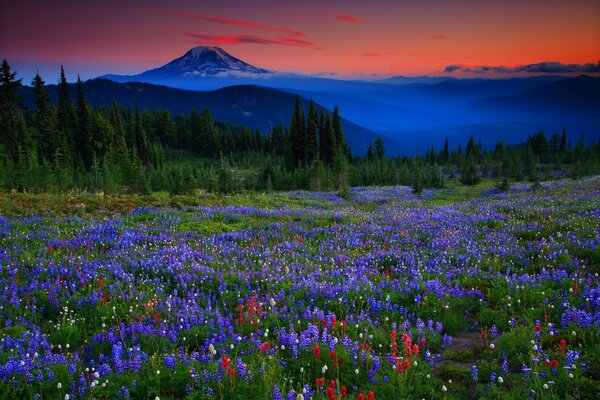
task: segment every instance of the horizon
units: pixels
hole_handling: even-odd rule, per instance
[[[280,72],[349,80],[373,80],[399,76],[410,77],[504,78],[544,75],[599,75],[600,68],[600,22],[594,17],[600,14],[600,3],[591,0],[568,4],[558,1],[534,1],[523,4],[513,0],[499,4],[481,4],[463,0],[452,4],[431,0],[418,5],[378,0],[368,5],[351,2],[333,1],[324,6],[312,0],[299,5],[270,0],[261,8],[234,0],[202,5],[186,0],[144,2],[140,0],[125,3],[60,0],[41,4],[31,1],[0,0],[5,11],[0,19],[0,46],[5,57],[27,85],[38,70],[46,83],[56,83],[62,64],[70,82],[78,76],[85,80],[108,74],[134,75],[164,65],[197,45],[220,47],[228,53],[254,66]]]

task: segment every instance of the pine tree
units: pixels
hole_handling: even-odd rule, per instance
[[[66,144],[63,136],[58,129],[58,121],[56,112],[51,103],[49,95],[45,87],[45,83],[38,72],[32,82],[35,98],[36,109],[35,118],[35,128],[38,134],[38,143],[37,147],[40,154],[41,161],[51,163],[54,157],[56,152],[64,151]]]
[[[45,87],[45,82],[37,72],[32,81],[32,85],[34,93],[35,99],[35,103],[37,110],[37,115],[43,118],[49,114],[51,105],[50,101],[50,97]]]
[[[445,140],[442,155],[442,161],[443,163],[447,163],[449,160],[449,148],[448,139],[446,136]]]
[[[112,150],[117,154],[124,157],[126,150],[126,133],[125,126],[121,112],[121,111],[114,101],[111,106],[110,115],[110,123],[112,127],[114,136],[111,145]]]
[[[385,151],[386,153],[385,147],[383,143],[382,137],[378,137],[375,142],[374,154],[375,158],[379,159],[383,159],[385,156]]]
[[[327,172],[323,163],[319,158],[313,161],[311,168],[310,175],[309,189],[316,191],[320,191],[324,189],[324,185],[326,180],[326,176]]]
[[[319,124],[317,110],[314,102],[311,98],[309,105],[309,111],[307,125],[306,130],[306,134],[305,159],[307,164],[313,162],[318,156],[318,128]]]
[[[348,196],[349,192],[348,175],[348,164],[345,155],[339,152],[334,155],[333,166],[333,171],[336,181],[336,189],[340,191],[340,196],[344,198]]]
[[[320,130],[319,139],[320,149],[319,153],[322,161],[329,167],[332,163],[336,148],[335,135],[329,114],[322,113],[321,116]]]
[[[293,160],[295,167],[299,166],[305,162],[306,132],[304,118],[304,114],[300,102],[299,96],[296,94],[294,111],[292,117],[290,127],[290,134],[292,145],[292,150]]]
[[[499,160],[503,158],[505,153],[505,145],[503,140],[499,140],[496,145],[493,152],[493,158],[497,160]]]
[[[134,128],[133,130],[135,143],[135,147],[137,150],[137,154],[139,159],[144,166],[148,167],[149,155],[149,148],[147,134],[142,122],[142,118],[141,113],[137,104],[136,104],[134,124]]]
[[[174,144],[176,136],[176,127],[172,117],[171,113],[168,109],[164,109],[166,110],[159,111],[157,117],[157,136],[160,141],[165,145],[170,146]]]
[[[369,143],[366,155],[367,159],[368,160],[370,161],[374,159],[374,153],[373,148],[371,143]]]
[[[228,193],[232,191],[232,179],[228,164],[226,159],[224,158],[222,152],[220,155],[220,165],[218,174],[219,190],[222,193]]]
[[[566,133],[566,129],[563,129],[560,142],[560,149],[559,147],[560,152],[564,153],[565,152],[568,150],[567,137]]]
[[[271,142],[272,154],[275,156],[283,156],[285,153],[285,139],[283,127],[280,123],[272,128],[271,137]]]
[[[75,139],[76,126],[77,116],[69,95],[68,84],[63,67],[62,65],[58,87],[58,129],[62,132],[63,140],[65,144],[65,148],[61,149],[61,153],[64,154],[65,160],[68,163],[72,158],[76,150]]]
[[[202,118],[202,135],[205,142],[205,148],[204,153],[208,156],[215,157],[223,151],[222,144],[222,138],[219,131],[216,127],[214,123],[210,109],[206,108],[203,113]]]
[[[75,141],[79,155],[83,161],[84,165],[87,170],[91,168],[93,161],[96,156],[94,153],[94,149],[92,127],[92,120],[91,111],[84,92],[83,83],[78,75],[77,84],[77,106],[78,128]]]
[[[337,148],[336,149],[336,153],[340,153],[346,156],[347,147],[345,137],[341,123],[341,119],[338,106],[335,106],[333,116],[333,127],[335,135],[335,139]]]
[[[478,154],[473,135],[471,135],[467,144],[466,149],[466,153],[467,157],[469,157],[474,160],[478,160]]]
[[[464,164],[461,171],[461,182],[466,185],[474,185],[480,182],[481,178],[479,177],[477,167],[474,160],[472,158],[468,158]]]
[[[16,71],[12,72],[6,59],[4,59],[0,73],[0,110],[1,119],[2,137],[6,153],[13,162],[17,162],[19,158],[19,140],[15,119],[15,115],[20,107],[20,97],[18,91],[21,86],[22,79],[16,79]]]

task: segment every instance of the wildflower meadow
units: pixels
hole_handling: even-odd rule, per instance
[[[125,211],[77,210],[67,213],[30,210],[0,217],[0,399],[359,399],[593,399],[600,391],[600,181],[599,177],[542,183],[538,189],[518,183],[505,192],[474,189],[470,196],[458,195],[447,189],[428,190],[416,196],[409,187],[354,188],[343,198],[334,193],[290,192],[256,196],[254,206],[231,195],[209,205],[148,205]]]

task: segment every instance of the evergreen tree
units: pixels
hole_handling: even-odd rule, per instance
[[[341,123],[341,119],[338,106],[334,106],[333,121],[332,123],[335,135],[335,139],[337,148],[336,149],[336,153],[340,153],[345,156],[347,151],[347,147],[345,137]]]
[[[96,156],[94,153],[94,149],[92,127],[92,120],[91,111],[84,92],[83,83],[78,76],[77,83],[77,105],[78,127],[75,141],[77,148],[79,157],[83,160],[85,168],[89,170],[91,168],[93,160]]]
[[[481,178],[479,177],[477,167],[473,159],[469,157],[462,167],[461,174],[461,182],[466,185],[474,185],[480,182]]]
[[[226,159],[224,158],[221,152],[220,159],[220,166],[218,174],[219,190],[222,193],[228,193],[232,191],[232,184],[231,179],[232,181],[231,173]]]
[[[413,170],[412,177],[412,181],[411,185],[413,193],[416,194],[421,194],[423,190],[423,180],[421,170],[420,168],[416,168]]]
[[[442,161],[443,163],[447,163],[449,160],[449,148],[448,139],[446,136],[444,143],[444,145],[442,153]]]
[[[333,166],[333,171],[336,181],[336,187],[340,192],[341,197],[347,197],[349,192],[348,175],[348,165],[346,157],[343,153],[339,152],[334,155]]]
[[[124,156],[127,149],[126,138],[126,134],[125,125],[123,119],[122,114],[120,110],[114,101],[111,106],[110,115],[110,124],[111,124],[114,136],[113,137],[114,139],[111,145],[112,150],[117,154]]]
[[[162,143],[168,146],[175,144],[176,136],[177,135],[175,123],[174,122],[171,113],[168,109],[166,109],[158,112],[156,126],[157,124],[157,139]]]
[[[32,81],[32,85],[35,98],[34,102],[36,106],[38,116],[42,118],[46,116],[50,113],[51,104],[49,95],[45,87],[45,82],[37,72]]]
[[[22,79],[16,79],[16,72],[12,72],[6,59],[4,58],[0,72],[0,108],[2,135],[2,141],[5,147],[5,150],[8,156],[12,161],[17,162],[19,158],[19,144],[17,128],[15,120],[15,115],[18,111],[20,107],[20,97],[18,91],[21,86]]]
[[[62,65],[58,87],[58,128],[62,133],[66,147],[61,151],[65,156],[67,163],[71,160],[76,149],[75,144],[75,137],[77,118],[76,112],[69,95],[68,84],[63,67]]]
[[[497,160],[499,160],[503,158],[505,153],[505,145],[503,140],[499,140],[496,145],[493,151],[493,158]]]
[[[374,153],[373,148],[371,143],[369,143],[366,155],[367,159],[367,160],[372,161],[374,158]]]
[[[148,150],[148,140],[146,131],[142,123],[142,118],[141,113],[137,104],[136,103],[134,126],[133,132],[134,136],[135,143],[135,147],[137,150],[137,155],[139,160],[144,166],[148,166],[149,155]]]
[[[385,147],[383,143],[382,137],[378,137],[375,142],[374,154],[375,158],[379,159],[383,159],[385,156],[385,151],[386,153]]]
[[[275,156],[285,156],[285,138],[283,126],[280,124],[272,127],[271,138],[271,142],[272,154]]]
[[[297,96],[296,94],[294,110],[291,120],[290,129],[290,133],[294,166],[298,166],[305,163],[306,132],[303,112],[298,94]]]
[[[466,149],[466,156],[470,158],[475,161],[479,159],[479,156],[477,147],[475,144],[474,137],[471,135],[467,144]]]
[[[563,153],[567,151],[568,149],[567,144],[567,140],[566,129],[563,129],[561,137],[559,150]]]
[[[51,162],[56,152],[64,149],[65,145],[63,136],[58,130],[58,123],[57,116],[52,106],[49,95],[45,87],[45,83],[38,72],[32,82],[33,89],[35,98],[36,110],[34,118],[34,127],[37,132],[37,147],[42,162]]]
[[[560,145],[560,136],[556,131],[552,136],[549,142],[549,151],[553,154],[554,154],[559,151]]]
[[[313,161],[311,168],[310,175],[309,189],[313,190],[318,191],[324,190],[327,178],[327,171],[324,164],[319,158]]]
[[[312,163],[318,156],[318,130],[319,124],[317,110],[314,102],[311,97],[309,105],[308,122],[307,120],[306,134],[305,159],[307,163]]]
[[[335,138],[335,134],[329,114],[321,113],[321,120],[319,136],[320,151],[319,152],[321,159],[325,165],[330,166],[332,163],[334,157],[336,146]]]
[[[190,142],[191,150],[199,153],[203,155],[207,152],[207,148],[208,144],[206,140],[205,134],[203,130],[204,124],[203,118],[199,112],[195,109],[193,109],[189,117]]]
[[[541,159],[543,159],[547,152],[548,144],[547,139],[544,132],[540,131],[534,135],[528,137],[527,141],[527,145],[531,147],[533,154],[537,156]]]

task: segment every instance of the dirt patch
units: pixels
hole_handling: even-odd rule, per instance
[[[473,355],[481,353],[485,348],[484,340],[482,338],[480,332],[462,332],[453,337],[452,344],[449,349],[456,353],[460,353],[467,352],[473,354]]]

